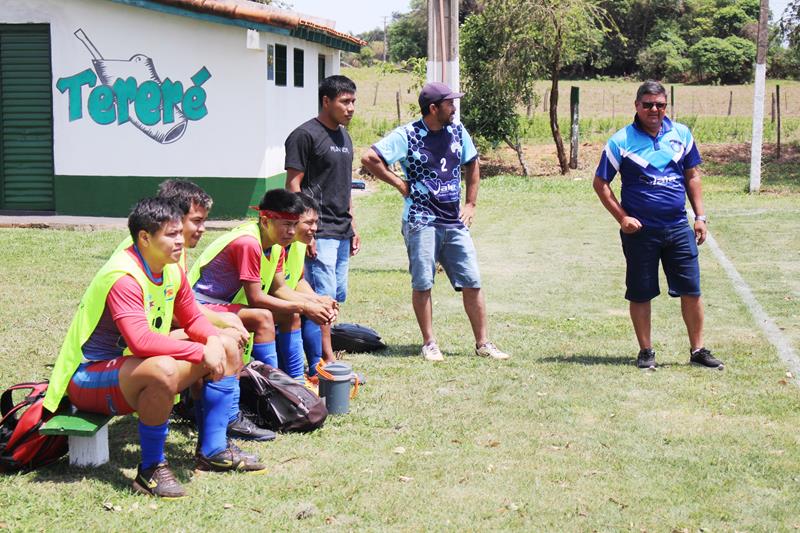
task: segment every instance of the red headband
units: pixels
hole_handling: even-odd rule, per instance
[[[280,219],[284,220],[295,221],[299,220],[300,216],[298,214],[294,214],[286,212],[274,211],[266,209],[261,209],[257,206],[250,206],[250,208],[259,212],[260,216],[264,216],[270,219]]]

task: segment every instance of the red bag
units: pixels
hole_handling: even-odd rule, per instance
[[[48,382],[32,383],[16,384],[5,391],[0,398],[0,469],[0,473],[9,473],[32,470],[52,463],[68,453],[68,440],[66,436],[48,435],[40,435],[38,431],[44,422],[54,415],[43,409],[43,400],[48,386]],[[13,395],[14,391],[28,390],[32,391],[20,401],[14,405]]]

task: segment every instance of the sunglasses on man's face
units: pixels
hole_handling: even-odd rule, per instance
[[[647,102],[641,101],[640,104],[644,109],[649,110],[653,108],[654,107],[659,110],[664,110],[668,104],[664,102]]]

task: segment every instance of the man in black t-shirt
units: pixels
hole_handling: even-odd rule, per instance
[[[360,250],[360,236],[356,233],[352,213],[351,192],[353,153],[353,145],[346,128],[353,116],[356,98],[356,84],[345,76],[335,75],[324,79],[319,86],[319,115],[295,128],[285,142],[286,187],[289,191],[306,193],[319,203],[319,223],[315,241],[308,246],[304,276],[316,293],[344,302],[346,298],[349,262],[349,258]],[[308,351],[310,338],[315,346],[320,328],[310,320],[303,323],[303,337]]]

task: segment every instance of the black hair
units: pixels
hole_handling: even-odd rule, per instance
[[[157,193],[158,197],[173,201],[183,212],[184,215],[188,214],[193,204],[209,211],[213,204],[212,198],[200,187],[196,184],[190,181],[179,179],[169,179],[164,181],[159,185]]]
[[[639,102],[644,95],[663,95],[666,97],[667,92],[663,85],[659,82],[651,79],[647,80],[641,84],[637,91],[636,98],[636,102]]]
[[[323,97],[326,96],[331,100],[343,93],[350,93],[355,94],[357,89],[355,83],[350,79],[341,75],[334,75],[323,79],[319,86],[318,95],[319,106],[321,107],[323,102]]]
[[[266,191],[259,204],[259,210],[269,210],[279,212],[283,212],[295,215],[300,215],[305,212],[306,208],[303,202],[298,194],[279,188]]]
[[[307,194],[300,192],[301,193],[296,193],[303,203],[305,211],[312,210],[319,213],[320,209],[319,204],[314,198]]]
[[[128,218],[128,228],[134,243],[136,243],[139,232],[143,230],[152,235],[162,228],[165,222],[181,221],[183,216],[180,208],[172,201],[164,198],[156,197],[148,197],[140,200],[133,208]]]

